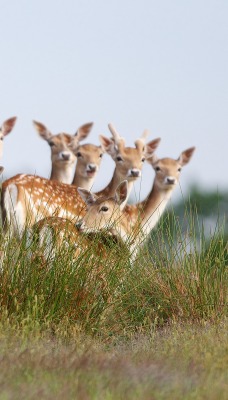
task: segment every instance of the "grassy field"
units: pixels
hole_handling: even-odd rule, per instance
[[[165,326],[161,329],[154,329],[146,334],[136,334],[127,340],[115,337],[115,342],[102,341],[97,338],[86,337],[78,331],[73,341],[67,343],[50,336],[41,338],[37,335],[23,341],[21,337],[13,337],[5,332],[4,337],[0,340],[1,358],[0,399],[67,399],[128,399],[134,400],[141,399],[145,400],[160,399],[227,399],[227,367],[228,359],[227,336],[227,325],[225,320],[215,325],[208,323],[194,325],[176,323]]]
[[[176,219],[171,231],[170,224],[165,221],[152,236],[149,245],[143,248],[135,264],[129,264],[129,249],[108,241],[105,259],[96,249],[101,238],[92,238],[91,245],[76,261],[73,257],[74,247],[65,248],[45,258],[43,249],[38,249],[35,241],[28,246],[24,239],[19,242],[1,237],[0,318],[0,399],[61,399],[120,399],[226,399],[228,389],[227,384],[228,345],[227,328],[227,271],[228,259],[227,244],[221,226],[208,238],[204,237],[203,229],[196,229],[196,218],[189,218],[187,231],[183,234],[181,225]]]

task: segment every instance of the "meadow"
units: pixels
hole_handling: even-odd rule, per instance
[[[148,242],[142,249],[133,266],[129,261],[129,245],[121,246],[111,240],[107,240],[108,257],[96,252],[100,239],[99,234],[91,240],[91,245],[75,260],[73,256],[75,248],[70,246],[44,257],[45,249],[37,249],[36,239],[28,245],[25,235],[19,243],[15,240],[8,240],[2,233],[1,242],[0,308],[0,355],[1,363],[0,386],[0,400],[17,399],[61,399],[63,395],[67,399],[146,399],[225,399],[228,391],[227,382],[228,345],[227,336],[227,278],[228,248],[223,224],[219,223],[210,235],[206,236],[196,211],[191,210],[183,221],[174,214],[164,216]]]

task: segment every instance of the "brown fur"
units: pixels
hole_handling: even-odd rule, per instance
[[[37,121],[33,121],[34,126],[41,138],[45,140],[49,144],[51,151],[51,160],[52,164],[50,178],[52,180],[56,180],[56,181],[70,184],[72,181],[72,177],[74,172],[76,159],[77,159],[76,153],[79,146],[79,142],[87,137],[91,130],[93,125],[92,123],[88,123],[84,125],[79,128],[74,136],[66,133],[61,133],[54,135],[51,133],[45,125]]]
[[[2,199],[2,212],[3,222],[5,229],[10,226],[10,218],[15,233],[19,230],[20,233],[25,225],[31,226],[35,221],[52,215],[70,218],[75,220],[83,215],[83,210],[85,206],[74,187],[54,181],[47,180],[47,179],[30,175],[18,175],[3,182]],[[116,162],[116,168],[112,179],[109,185],[101,191],[96,194],[99,196],[113,196],[119,183],[126,179],[132,184],[140,175],[135,175],[135,167],[140,174],[143,163],[143,157],[149,152],[150,156],[158,145],[161,139],[156,139],[152,141],[143,149],[125,147],[120,150],[118,144],[114,140],[102,137],[102,143],[103,149],[109,153]],[[13,198],[13,205],[10,200],[12,190],[17,192],[17,199]],[[121,155],[121,161],[117,160]],[[129,195],[129,190],[127,195],[125,202]]]

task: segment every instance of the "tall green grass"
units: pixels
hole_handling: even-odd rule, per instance
[[[165,217],[151,236],[147,244],[142,247],[134,264],[130,263],[128,246],[122,246],[110,240],[105,245],[105,256],[99,249],[101,238],[99,234],[91,240],[91,245],[74,260],[74,246],[64,247],[46,257],[44,248],[38,249],[36,239],[28,246],[25,235],[19,243],[13,239],[9,240],[2,235],[1,240],[0,307],[1,329],[15,330],[25,335],[46,333],[70,339],[76,335],[78,331],[108,339],[119,335],[128,337],[137,332],[149,332],[155,327],[161,327],[174,321],[198,322],[203,321],[217,321],[227,315],[227,266],[228,262],[227,245],[222,224],[217,226],[210,236],[206,236],[196,212],[192,210],[182,223],[175,215]]]

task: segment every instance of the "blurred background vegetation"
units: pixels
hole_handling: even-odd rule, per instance
[[[166,247],[167,252],[173,254],[173,247],[179,253],[178,249],[180,237],[185,243],[185,252],[190,253],[197,250],[201,253],[207,250],[212,238],[214,243],[223,247],[226,260],[228,262],[227,252],[228,234],[228,191],[221,191],[215,190],[205,191],[195,184],[190,187],[188,198],[182,198],[170,205],[164,213],[157,226],[152,232],[149,244],[149,249],[152,256],[156,255],[160,257],[161,255],[160,249]],[[183,241],[181,245],[183,249]]]

